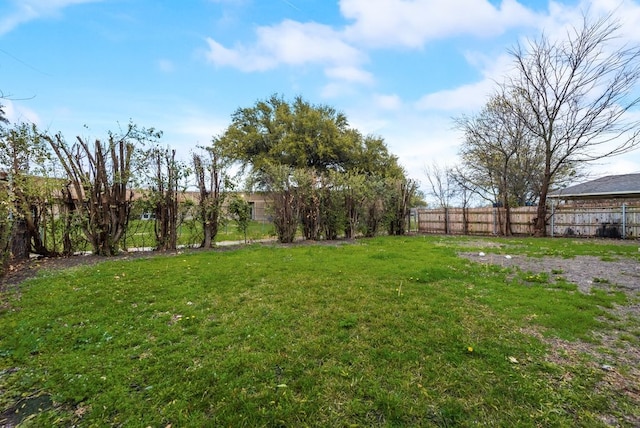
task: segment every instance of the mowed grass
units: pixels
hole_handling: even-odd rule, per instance
[[[541,247],[552,247],[564,255],[591,254],[638,258],[636,247],[612,246],[556,240],[488,240],[430,237],[384,237],[343,245],[249,246],[233,251],[196,252],[127,261],[121,260],[50,274],[23,284],[0,315],[0,410],[25,426],[122,426],[126,427],[281,426],[605,426],[605,420],[623,424],[638,410],[637,404],[603,385],[604,372],[590,363],[588,356],[568,367],[548,359],[549,346],[527,332],[534,330],[570,341],[593,338],[593,332],[613,328],[604,320],[608,306],[629,304],[625,295],[613,291],[584,295],[568,287],[550,289],[546,283],[523,284],[503,269],[473,263],[457,256],[457,251],[470,251],[489,242],[515,252],[538,254]]]

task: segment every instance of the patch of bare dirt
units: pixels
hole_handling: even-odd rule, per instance
[[[137,252],[124,252],[118,255],[112,257],[108,257],[93,255],[78,255],[66,257],[56,257],[52,258],[42,257],[33,257],[28,260],[24,260],[16,262],[10,262],[8,266],[6,275],[0,281],[0,292],[4,291],[23,282],[28,279],[36,277],[40,271],[50,271],[63,270],[81,266],[91,266],[103,262],[113,260],[124,260],[140,258],[147,258],[157,256],[168,256],[177,254],[179,252],[165,252],[139,251]]]
[[[577,341],[572,342],[544,336],[539,329],[530,328],[525,332],[548,344],[550,349],[547,360],[564,368],[566,372],[563,379],[572,377],[571,370],[583,361],[582,356],[588,356],[592,370],[603,372],[603,378],[598,387],[626,397],[640,408],[640,349],[637,345],[638,325],[640,318],[640,262],[628,258],[608,262],[594,256],[579,256],[569,259],[553,257],[535,258],[519,255],[509,255],[487,254],[479,253],[463,253],[459,255],[475,262],[517,269],[523,272],[530,272],[534,274],[546,273],[551,283],[560,279],[576,284],[580,293],[590,293],[593,289],[616,290],[623,291],[629,298],[629,305],[607,309],[619,320],[615,323],[623,329],[629,325],[633,327],[631,332],[613,328],[593,334],[596,343]],[[625,424],[640,427],[640,414],[625,415]],[[614,418],[603,414],[603,422],[612,426],[617,426]],[[623,335],[635,336],[635,341],[623,340]]]
[[[514,267],[524,272],[541,273],[547,273],[552,281],[558,278],[562,278],[577,285],[581,292],[589,293],[593,287],[600,288],[610,288],[614,286],[627,292],[636,293],[640,290],[640,263],[631,259],[612,261],[604,261],[598,257],[592,256],[577,256],[573,258],[546,257],[540,258],[533,258],[521,255],[507,255],[472,253],[463,253],[459,255],[474,261],[507,267]]]

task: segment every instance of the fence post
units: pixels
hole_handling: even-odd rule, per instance
[[[626,205],[624,202],[622,205],[622,239],[626,239]]]
[[[496,235],[497,235],[497,207],[494,206],[493,211],[493,234]]]
[[[551,235],[552,239],[554,237],[555,223],[555,206],[553,198],[551,201]]]
[[[445,231],[445,235],[448,235],[449,233],[449,228],[450,230],[449,223],[448,208],[446,205],[444,208],[444,217]]]

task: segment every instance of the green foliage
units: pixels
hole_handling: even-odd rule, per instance
[[[631,397],[617,392],[587,355],[572,361],[548,358],[550,347],[524,331],[541,328],[547,335],[573,340],[582,337],[593,339],[612,326],[601,321],[605,306],[629,304],[619,294],[601,293],[590,295],[507,282],[505,272],[488,270],[455,255],[462,248],[468,250],[474,241],[447,237],[384,237],[342,246],[246,247],[237,251],[199,252],[141,260],[118,260],[53,274],[22,284],[21,293],[0,316],[0,409],[8,409],[24,398],[50,397],[54,405],[30,417],[25,426],[455,426],[474,426],[479,421],[490,426],[605,426],[604,420],[625,426],[625,418],[638,413]],[[597,253],[601,248],[588,243],[574,243],[565,251]],[[521,254],[536,252],[537,241],[519,240]]]
[[[253,107],[237,109],[232,118],[232,122],[219,142],[225,154],[250,170],[252,182],[262,190],[268,191],[273,200],[272,210],[279,238],[282,242],[291,242],[300,223],[303,235],[309,240],[334,239],[343,231],[348,238],[353,237],[366,218],[366,236],[374,236],[386,217],[392,233],[403,233],[403,216],[397,216],[405,207],[404,197],[379,191],[386,180],[405,180],[403,169],[398,165],[397,158],[389,153],[383,139],[375,136],[363,136],[358,130],[350,128],[345,115],[326,105],[313,105],[298,96],[291,103],[274,94],[268,100],[258,101]],[[383,200],[387,196],[403,202],[399,204]]]
[[[139,149],[142,153],[141,162],[138,166],[139,170],[144,171],[143,176],[144,196],[154,217],[155,246],[156,250],[174,250],[177,246],[177,230],[182,220],[180,213],[179,195],[183,194],[186,188],[186,180],[191,172],[185,163],[175,159],[176,152],[168,147],[161,147],[157,144],[145,150]]]
[[[273,215],[273,220],[278,240],[283,243],[290,243],[294,240],[298,227],[300,208],[294,175],[295,170],[286,165],[278,164],[265,164],[263,178],[264,185],[271,197],[272,202],[270,208]]]
[[[125,244],[128,249],[140,248],[153,249],[155,242],[154,221],[142,220],[136,218],[129,221]],[[180,225],[177,230],[177,234],[178,246],[194,247],[198,247],[202,241],[203,234],[201,222],[194,219],[185,219]],[[254,221],[249,221],[246,233],[246,239],[257,240],[269,238],[275,235],[273,224]],[[245,239],[245,232],[239,229],[234,223],[222,223],[216,237],[216,242],[233,241],[241,241]]]
[[[196,212],[202,228],[203,236],[201,247],[210,248],[215,240],[220,225],[224,220],[222,213],[222,208],[230,190],[236,187],[229,172],[233,160],[224,153],[220,138],[214,137],[209,147],[199,147],[203,153],[192,153],[192,159],[196,183],[199,193],[199,199]]]
[[[247,240],[247,234],[251,219],[251,208],[248,202],[237,195],[230,200],[228,211],[232,215],[238,229],[244,236],[245,244]]]
[[[344,231],[347,236],[347,215],[346,202],[344,196],[345,189],[341,187],[341,183],[340,176],[345,174],[330,172],[320,179],[319,196],[320,229],[325,239],[332,240],[337,239]]]
[[[10,242],[12,221],[10,219],[10,201],[6,177],[0,177],[0,279],[4,274],[5,266],[10,256]]]
[[[397,158],[389,153],[384,141],[380,138],[371,136],[363,137],[357,130],[350,128],[346,116],[328,105],[313,105],[298,96],[290,103],[275,94],[266,100],[257,101],[253,107],[240,108],[232,115],[232,123],[220,140],[221,146],[229,156],[252,168],[254,172],[260,173],[264,167],[273,164],[286,165],[295,169],[304,169],[308,168],[321,172],[331,170],[341,171],[350,170],[357,170],[362,173],[397,177],[403,174],[397,163]]]
[[[388,231],[389,235],[404,235],[408,229],[408,217],[410,212],[411,200],[417,189],[417,183],[413,180],[403,179],[395,179],[387,178],[387,186],[389,190],[386,194],[387,198],[385,202],[386,219],[388,227]]]
[[[6,197],[10,204],[11,215],[7,226],[12,229],[11,246],[14,258],[27,258],[30,252],[48,256],[56,254],[45,242],[47,237],[55,237],[47,223],[54,223],[53,201],[57,199],[63,182],[52,178],[52,166],[51,155],[45,140],[41,136],[34,124],[19,123],[8,129],[2,128],[0,134],[0,169],[6,174],[4,190],[8,193]]]

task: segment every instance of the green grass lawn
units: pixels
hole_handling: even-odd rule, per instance
[[[639,414],[638,403],[603,383],[606,372],[595,366],[587,354],[565,363],[548,358],[551,348],[542,337],[598,342],[595,333],[621,326],[605,310],[615,304],[631,304],[621,292],[600,292],[585,296],[571,287],[552,287],[544,281],[525,284],[505,269],[473,263],[457,256],[457,251],[488,251],[571,257],[577,254],[638,258],[637,247],[552,239],[490,240],[501,247],[484,247],[485,239],[431,237],[384,237],[338,246],[249,246],[233,251],[194,252],[146,259],[109,261],[95,266],[48,274],[22,284],[20,292],[9,295],[0,317],[0,409],[27,416],[22,426],[122,426],[126,427],[279,426],[537,426],[598,427],[612,420],[624,427],[629,415]],[[638,325],[624,325],[631,332],[627,340],[638,340]]]

